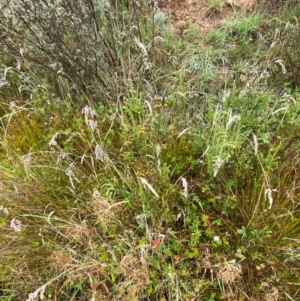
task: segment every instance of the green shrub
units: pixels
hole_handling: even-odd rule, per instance
[[[1,1],[1,8],[4,13],[4,18],[1,18],[1,31],[6,32],[4,43],[6,53],[15,61],[19,68],[34,68],[39,75],[46,78],[56,88],[56,92],[63,96],[67,95],[66,87],[70,87],[72,93],[85,93],[96,100],[105,103],[111,101],[117,102],[129,89],[127,82],[135,76],[134,85],[138,86],[140,81],[151,71],[151,64],[148,60],[147,47],[143,45],[141,26],[152,26],[146,20],[146,15],[151,13],[151,7],[145,2],[140,6],[135,1],[51,1],[46,3],[42,1]]]

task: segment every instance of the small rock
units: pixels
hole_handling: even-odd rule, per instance
[[[255,8],[257,4],[257,0],[226,0],[226,3],[233,5],[241,9],[246,11],[250,11],[254,9]]]

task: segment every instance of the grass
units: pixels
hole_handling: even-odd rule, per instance
[[[115,86],[106,88],[96,77],[85,74],[86,89],[82,88],[82,81],[72,74],[76,64],[58,74],[47,72],[41,62],[26,62],[20,70],[13,67],[13,56],[7,47],[1,56],[1,71],[7,83],[0,88],[0,232],[0,300],[142,300],[147,297],[157,300],[299,300],[299,141],[299,96],[297,79],[291,76],[298,72],[296,60],[287,53],[294,52],[297,58],[297,48],[294,43],[298,35],[297,13],[299,6],[276,2],[269,11],[264,10],[265,3],[254,13],[235,12],[232,18],[221,26],[212,30],[207,37],[200,37],[194,24],[186,23],[185,35],[178,35],[172,27],[171,20],[164,15],[147,16],[152,13],[151,7],[141,7],[135,19],[126,19],[133,13],[131,5],[125,16],[113,10],[108,18],[101,14],[104,28],[113,24],[117,34],[125,39],[127,48],[112,44],[115,36],[108,37],[110,50],[118,56],[115,73],[101,71],[98,75]],[[136,26],[138,35],[120,35],[122,25],[127,30],[129,24]],[[70,32],[64,41],[69,48],[76,41]],[[32,43],[30,51],[36,54],[43,51]],[[61,57],[52,54],[53,63],[61,64]],[[108,58],[101,58],[103,65],[111,63]],[[219,5],[218,1],[210,1],[211,5]],[[93,47],[92,37],[87,47]]]

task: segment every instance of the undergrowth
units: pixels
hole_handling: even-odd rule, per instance
[[[46,4],[41,0],[31,6],[25,1],[13,2],[1,23],[6,32],[1,58],[0,121],[0,249],[0,300],[250,300],[299,300],[299,231],[300,227],[299,194],[299,109],[297,49],[299,6],[279,2],[268,12],[262,8],[250,13],[236,11],[228,22],[212,30],[207,37],[200,37],[196,26],[188,23],[185,36],[177,34],[169,17],[147,5],[138,6],[137,2],[113,1],[106,7],[92,7],[93,1],[81,5],[82,13],[69,1]],[[53,22],[61,19],[62,29],[54,36],[55,28],[43,27],[43,18],[54,10]],[[91,54],[99,46],[104,53],[95,53],[95,61],[80,63],[81,56],[69,58],[78,50]],[[73,31],[93,13],[94,24],[85,23],[84,34]],[[65,23],[61,16],[69,15],[73,8],[77,13],[73,23]],[[42,41],[40,35],[49,31],[54,43],[48,48],[46,40]],[[22,18],[23,9],[31,10],[32,15]],[[94,30],[101,23],[102,32]],[[48,14],[39,14],[42,7]],[[20,24],[27,26],[20,32]]]

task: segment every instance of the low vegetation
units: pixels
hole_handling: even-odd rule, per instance
[[[172,17],[158,11],[155,3],[143,1],[50,1],[2,0],[0,72],[0,252],[0,300],[102,300],[160,300],[205,300],[209,301],[228,300],[299,300],[300,294],[300,151],[299,138],[300,118],[299,87],[300,61],[299,40],[300,4],[296,1],[260,1],[256,11],[246,12],[236,9],[229,21],[212,29],[207,36],[200,36],[198,26],[188,22],[174,28]],[[208,1],[214,18],[223,10],[222,1]]]

